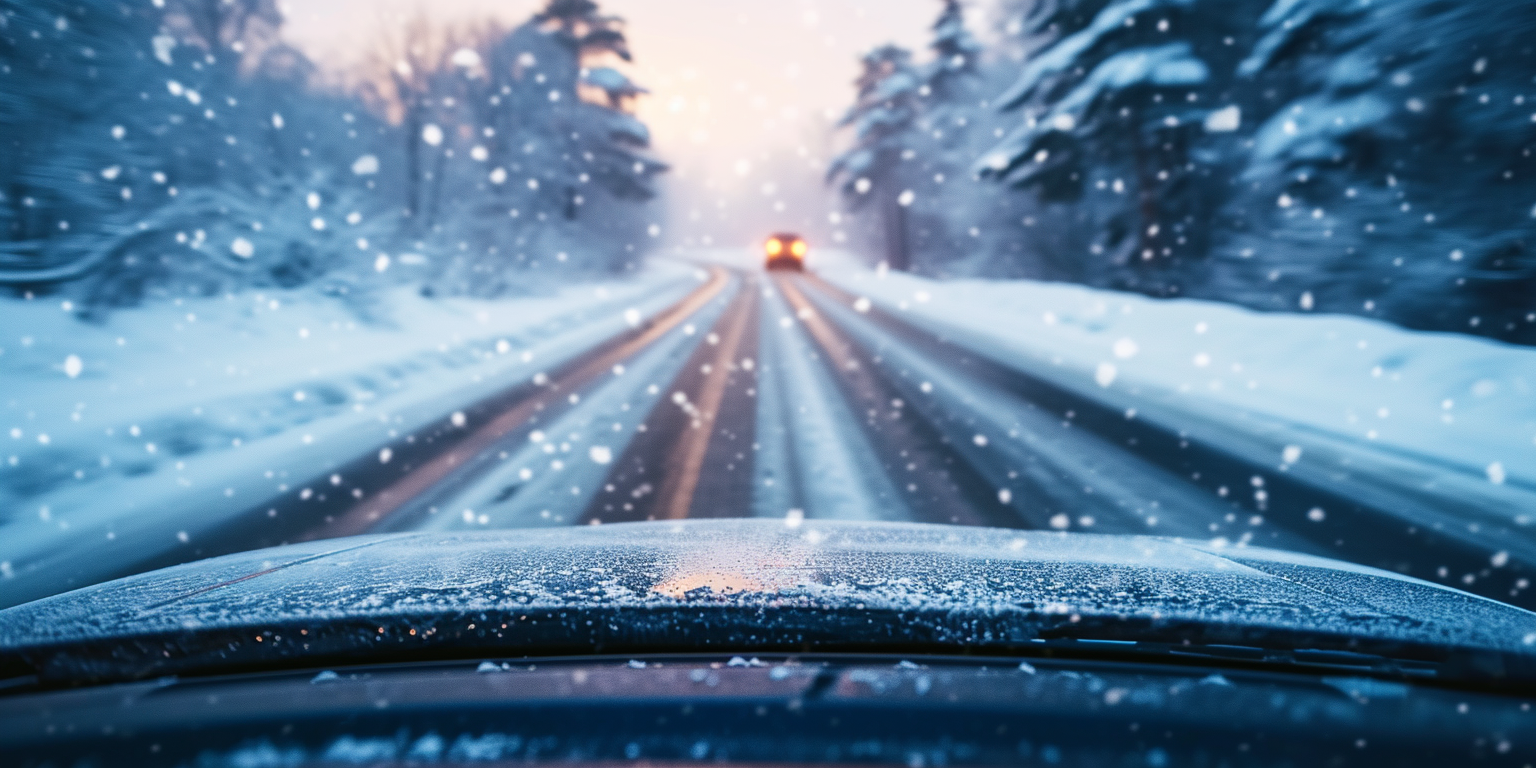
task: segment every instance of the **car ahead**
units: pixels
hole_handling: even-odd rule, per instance
[[[779,233],[770,237],[764,244],[766,259],[765,267],[770,270],[804,271],[806,257],[809,251],[809,244],[799,235],[788,233]]]
[[[223,557],[112,582],[0,611],[0,751],[12,765],[399,765],[527,762],[838,763],[921,765],[1525,765],[1536,759],[1536,613],[1394,574],[1297,554],[1151,538],[883,523],[740,520],[669,522],[485,533],[422,533],[323,541]]]

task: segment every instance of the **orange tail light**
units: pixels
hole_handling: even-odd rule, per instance
[[[783,253],[784,249],[784,245],[779,239],[775,238],[769,240],[766,244],[765,249],[768,256],[777,256]]]

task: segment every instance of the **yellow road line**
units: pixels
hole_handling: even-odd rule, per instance
[[[301,540],[327,539],[366,533],[411,500],[418,497],[449,476],[459,465],[486,450],[509,433],[526,423],[546,405],[545,396],[523,399],[459,442],[450,450],[423,464],[372,497],[305,536]],[[720,294],[729,282],[729,272],[714,266],[706,284],[666,310],[639,334],[604,354],[599,355],[551,382],[548,392],[570,391],[611,370],[614,365],[629,359],[673,329]]]
[[[684,433],[674,453],[676,470],[667,472],[660,491],[658,507],[661,519],[683,519],[688,517],[726,389],[754,309],[753,294],[756,286],[749,284],[744,286],[723,324],[723,331],[715,354],[709,363],[710,369],[704,376],[704,382],[696,404],[699,416],[690,429]]]

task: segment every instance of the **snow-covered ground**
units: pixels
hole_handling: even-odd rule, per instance
[[[520,380],[549,369],[679,300],[705,275],[695,267],[663,260],[635,279],[569,287],[554,295],[496,302],[424,298],[408,289],[382,295],[364,319],[342,302],[309,290],[242,294],[151,305],[86,323],[58,300],[0,301],[0,578],[59,571],[61,561],[111,557],[115,548],[189,547],[238,512]],[[1166,301],[1069,285],[1018,281],[938,281],[858,268],[844,254],[818,252],[812,269],[857,297],[853,311],[878,306],[1022,370],[1282,470],[1324,479],[1343,465],[1378,503],[1435,526],[1436,499],[1458,498],[1477,520],[1536,523],[1536,351],[1465,336],[1419,333],[1353,317],[1259,313],[1205,300]],[[788,428],[804,482],[847,482],[852,465],[816,426],[846,421],[817,410],[834,404],[804,393],[832,391],[804,362],[809,342],[795,335],[783,361],[765,352],[764,423]],[[635,393],[615,391],[570,418],[611,420]],[[666,379],[672,353],[658,349],[650,359],[632,361],[637,383]],[[687,256],[751,268],[759,258],[746,248]],[[793,500],[764,493],[759,505],[780,514]],[[779,399],[811,407],[797,427]],[[763,462],[777,466],[790,456],[769,445]],[[790,314],[770,290],[770,316]],[[770,321],[763,334],[798,332]]]
[[[341,302],[311,290],[254,292],[152,305],[113,313],[100,323],[82,321],[62,301],[0,301],[0,553],[0,577],[9,577],[66,543],[125,541],[140,536],[184,543],[217,524],[216,510],[238,510],[334,464],[445,415],[451,410],[556,365],[670,305],[698,285],[701,270],[660,261],[640,276],[610,283],[574,285],[551,295],[500,301],[429,299],[405,288],[381,296],[364,320]],[[204,509],[189,519],[186,509]]]
[[[899,273],[861,269],[839,254],[821,254],[817,273],[854,295],[1000,359],[1111,403],[1190,415],[1271,438],[1275,466],[1299,466],[1322,455],[1354,457],[1354,467],[1374,464],[1385,471],[1414,474],[1449,491],[1451,485],[1510,501],[1510,494],[1536,491],[1536,350],[1467,336],[1409,331],[1383,323],[1347,316],[1260,313],[1216,302],[1192,300],[1169,301],[1072,285],[1026,281],[930,280]],[[1527,502],[1500,504],[1520,524],[1530,524],[1536,513]]]

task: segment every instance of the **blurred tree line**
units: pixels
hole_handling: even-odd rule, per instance
[[[274,0],[0,0],[0,283],[15,292],[64,291],[95,309],[132,304],[152,296],[206,295],[246,286],[292,287],[318,281],[337,294],[400,280],[420,283],[429,291],[490,296],[509,292],[533,271],[619,271],[633,266],[647,237],[646,201],[663,166],[647,156],[648,132],[629,110],[641,90],[609,64],[630,59],[621,19],[605,15],[591,0],[550,0],[542,11],[517,28],[441,29],[419,20],[382,41],[358,89],[326,87],[310,60],[280,39],[283,18]]]
[[[1068,281],[1159,296],[1213,298],[1269,310],[1341,312],[1373,316],[1415,328],[1468,332],[1523,343],[1536,341],[1536,4],[1469,0],[1004,0],[991,18],[994,42],[984,46],[968,33],[957,0],[945,0],[926,64],[889,45],[866,55],[856,101],[846,117],[850,146],[829,171],[863,226],[862,236],[892,266],[934,275],[1023,277]]]

